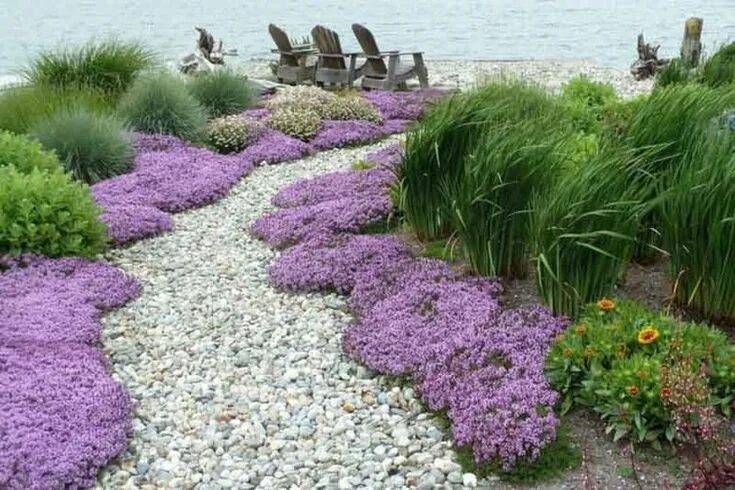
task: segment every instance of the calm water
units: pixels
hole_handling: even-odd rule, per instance
[[[345,49],[357,48],[349,27],[353,21],[364,23],[374,31],[382,49],[423,50],[432,59],[506,59],[591,58],[604,64],[626,68],[636,56],[634,39],[642,29],[649,40],[662,44],[661,52],[665,57],[675,54],[680,43],[685,18],[695,14],[704,18],[704,42],[708,49],[735,37],[735,0],[388,0],[9,0],[0,0],[0,74],[14,72],[40,50],[77,43],[91,37],[102,38],[143,39],[168,59],[173,60],[188,52],[195,41],[194,25],[206,26],[229,47],[237,48],[242,58],[267,57],[272,44],[266,30],[269,22],[283,26],[292,37],[303,36],[317,23],[322,23],[340,32]]]

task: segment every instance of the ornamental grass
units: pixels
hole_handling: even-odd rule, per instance
[[[645,207],[641,191],[628,185],[625,172],[633,156],[631,151],[619,145],[610,145],[580,165],[577,170],[567,172],[551,192],[537,193],[534,198],[529,220],[536,285],[540,297],[556,314],[576,316],[581,306],[603,296],[612,294],[632,254],[639,221]]]
[[[466,93],[452,96],[437,105],[407,136],[406,153],[399,171],[401,194],[400,207],[408,222],[422,240],[433,240],[451,233],[451,224],[455,212],[452,205],[452,196],[447,193],[458,186],[468,166],[465,161],[492,131],[503,125],[516,126],[530,125],[540,117],[545,117],[551,128],[564,128],[567,118],[563,109],[544,89],[513,81],[490,83]],[[534,143],[527,141],[521,146],[528,147]]]
[[[681,169],[676,174],[675,181],[661,205],[663,247],[671,257],[669,264],[675,297],[678,302],[702,313],[712,319],[735,321],[735,191],[735,132],[726,128],[710,128],[696,145],[689,149],[683,160]]]

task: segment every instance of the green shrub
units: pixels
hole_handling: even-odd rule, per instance
[[[133,127],[140,131],[157,134],[169,134],[190,140],[196,139],[201,136],[206,124],[206,118],[204,109],[189,93],[184,81],[172,74],[161,73],[137,79],[130,89],[123,97],[118,108],[118,114]]]
[[[587,307],[579,321],[567,329],[555,342],[547,357],[546,374],[553,387],[562,394],[562,412],[576,405],[590,406],[607,422],[607,431],[617,440],[626,436],[635,442],[648,442],[657,447],[661,442],[682,440],[677,417],[680,409],[694,415],[698,410],[712,405],[719,406],[727,417],[735,388],[735,370],[732,364],[735,348],[721,331],[701,325],[680,322],[659,312],[648,310],[631,301],[616,301],[604,299]]]
[[[95,204],[88,187],[83,184],[71,181],[70,176],[60,170],[43,172],[35,169],[28,173],[22,173],[13,167],[0,167],[0,254],[21,254],[28,253],[41,254],[53,257],[62,256],[93,256],[102,251],[107,239],[106,226],[97,219],[100,211]]]
[[[686,84],[693,81],[696,81],[697,76],[696,72],[691,70],[679,59],[672,59],[666,66],[657,76],[655,82],[655,88],[662,88],[677,84]]]
[[[551,119],[544,118],[511,124],[507,123],[488,128],[481,141],[464,160],[462,175],[457,184],[446,189],[447,197],[453,208],[452,219],[453,228],[462,245],[465,256],[474,270],[484,275],[511,277],[523,277],[527,270],[530,207],[531,197],[535,192],[543,193],[552,185],[560,171],[562,162],[557,147],[564,137],[554,127]]]
[[[51,152],[44,151],[40,144],[25,137],[11,134],[6,132],[0,131],[0,168],[13,166],[19,173],[29,174],[35,169],[42,171],[57,171],[61,169],[61,165],[57,157]]]
[[[90,184],[128,172],[132,167],[134,152],[132,143],[126,134],[123,124],[112,116],[95,114],[84,109],[74,109],[59,112],[41,123],[31,132],[45,148],[56,152],[65,167],[76,179]]]
[[[735,133],[724,128],[709,130],[686,154],[681,167],[661,204],[663,248],[670,254],[671,276],[677,301],[703,313],[711,318],[735,320],[735,223]]]
[[[453,214],[451,202],[447,197],[446,190],[457,186],[466,167],[465,160],[484,139],[489,127],[496,126],[500,123],[515,124],[536,119],[541,115],[553,110],[559,118],[552,125],[557,128],[568,126],[568,117],[553,98],[543,89],[515,81],[498,81],[445,99],[430,112],[407,135],[406,150],[402,165],[399,169],[400,195],[400,207],[407,221],[422,240],[431,241],[449,233]]]
[[[580,75],[565,83],[562,87],[561,98],[567,105],[574,121],[575,126],[578,130],[586,132],[596,132],[598,124],[602,116],[603,107],[615,101],[617,97],[615,90],[610,84],[592,81],[585,75]]]
[[[321,119],[316,113],[299,109],[293,109],[285,107],[274,110],[265,123],[270,127],[292,137],[306,141],[312,139],[321,127],[322,123]]]
[[[243,149],[257,134],[259,128],[249,120],[239,116],[235,115],[212,120],[209,125],[207,136],[207,143],[219,152],[224,154],[237,152]]]
[[[227,70],[219,70],[198,77],[188,83],[189,91],[193,96],[206,110],[210,118],[217,118],[240,113],[249,107],[253,101],[253,95],[247,81]]]
[[[140,44],[115,41],[108,41],[100,43],[91,43],[72,49],[41,53],[31,64],[25,74],[28,80],[37,85],[47,85],[67,89],[90,88],[101,92],[115,101],[131,84],[140,72],[153,66],[155,56]]]
[[[706,60],[703,65],[701,71],[702,82],[712,87],[717,87],[735,83],[735,41],[723,46],[711,57]]]
[[[616,145],[608,146],[581,164],[576,171],[567,172],[552,190],[535,195],[530,219],[532,254],[536,269],[536,284],[540,297],[557,314],[575,317],[581,305],[598,298],[612,293],[619,278],[631,255],[641,213],[643,209],[639,191],[628,185],[625,173],[631,155],[628,151]]]
[[[69,109],[73,107],[83,107],[97,113],[108,113],[112,111],[112,107],[101,93],[87,89],[62,89],[45,86],[24,86],[0,91],[0,130],[4,130],[19,134],[27,133],[30,129],[40,121],[49,117],[59,110]]]

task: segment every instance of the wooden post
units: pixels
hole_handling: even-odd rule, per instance
[[[698,66],[702,48],[701,41],[701,37],[703,25],[703,18],[691,17],[685,21],[685,30],[680,52],[682,62],[686,67],[693,68]]]

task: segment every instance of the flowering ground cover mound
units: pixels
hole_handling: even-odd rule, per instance
[[[413,258],[405,244],[391,235],[347,235],[341,230],[355,228],[355,213],[344,208],[357,209],[374,201],[376,194],[386,198],[395,177],[390,168],[399,164],[402,147],[395,145],[369,155],[367,160],[378,165],[369,169],[339,172],[295,183],[281,190],[272,201],[285,208],[256,220],[251,231],[275,245],[294,245],[280,254],[268,269],[271,280],[280,288],[296,291],[334,290],[350,294],[350,304],[357,317],[344,334],[343,347],[347,354],[380,373],[412,377],[429,409],[446,411],[457,446],[471,449],[478,463],[493,461],[510,470],[517,462],[537,459],[542,448],[555,440],[558,421],[553,409],[558,397],[544,377],[543,361],[553,338],[563,330],[567,320],[557,318],[541,306],[518,310],[504,310],[499,301],[501,286],[498,280],[465,276],[439,260]]]
[[[21,257],[0,260],[0,333],[0,435],[0,488],[27,489],[81,488],[93,485],[97,469],[125,449],[130,425],[131,406],[125,389],[110,377],[102,350],[89,345],[99,340],[101,329],[99,318],[103,311],[120,306],[140,293],[140,285],[133,277],[104,264],[76,258],[50,259],[39,257]]]
[[[299,181],[283,188],[271,199],[274,205],[285,208],[316,204],[327,201],[341,199],[346,196],[353,197],[384,195],[386,188],[395,181],[395,176],[381,168],[374,168],[363,172],[343,171],[333,172],[316,177]]]
[[[350,145],[361,144],[376,140],[388,134],[381,125],[367,121],[355,120],[349,120],[347,121],[324,121],[322,127],[310,142],[311,147],[315,150],[322,150],[342,147]]]
[[[308,291],[333,290],[343,293],[349,292],[355,284],[356,276],[369,270],[378,270],[389,267],[396,262],[410,256],[407,246],[394,237],[387,235],[376,235],[326,234],[307,240],[285,251],[273,262],[268,271],[271,280],[278,286],[284,289],[304,292]]]

